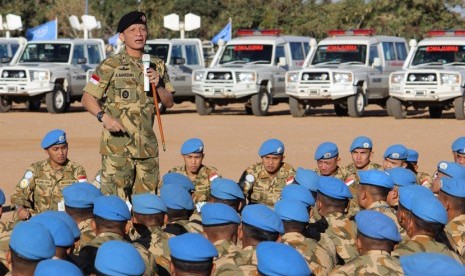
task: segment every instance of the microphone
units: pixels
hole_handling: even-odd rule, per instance
[[[145,74],[147,73],[147,69],[150,68],[150,55],[148,54],[144,54],[142,57],[143,66],[144,70],[144,90],[145,92],[149,92],[150,90],[150,84],[149,77]]]

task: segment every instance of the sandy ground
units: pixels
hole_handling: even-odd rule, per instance
[[[332,141],[338,144],[341,158],[341,165],[346,165],[351,161],[348,149],[354,137],[364,135],[371,137],[374,143],[374,156],[373,161],[381,163],[384,151],[390,144],[401,143],[420,152],[420,170],[432,173],[439,160],[452,160],[450,145],[456,137],[465,135],[464,122],[455,119],[452,111],[446,111],[442,119],[430,119],[427,112],[410,112],[407,119],[399,120],[387,116],[385,111],[376,106],[369,106],[366,116],[361,118],[337,117],[332,111],[330,106],[315,109],[310,116],[302,118],[294,118],[290,115],[288,104],[282,104],[271,107],[269,117],[257,117],[246,115],[241,104],[218,108],[211,116],[199,116],[196,112],[194,104],[186,102],[177,105],[162,116],[166,143],[166,152],[160,147],[160,168],[162,174],[182,162],[179,150],[185,140],[192,137],[199,137],[204,141],[206,153],[204,163],[218,168],[223,177],[231,178],[237,180],[247,166],[259,160],[258,149],[263,141],[270,138],[280,138],[285,144],[286,161],[296,167],[314,168],[316,163],[312,156],[317,146],[324,141]],[[61,128],[66,131],[70,147],[69,158],[83,165],[86,169],[89,179],[93,178],[100,166],[99,143],[102,126],[77,103],[72,105],[70,112],[63,114],[48,114],[43,104],[40,112],[27,112],[23,105],[15,105],[10,113],[0,113],[0,186],[9,198],[15,186],[22,177],[28,164],[47,157],[40,147],[40,143],[45,133],[54,128]]]

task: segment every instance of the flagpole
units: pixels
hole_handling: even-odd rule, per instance
[[[55,28],[56,26],[55,35],[55,40],[59,39],[58,38],[58,20],[56,16],[55,21],[56,21]]]

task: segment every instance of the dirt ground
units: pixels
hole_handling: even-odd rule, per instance
[[[311,115],[303,118],[294,118],[290,115],[288,104],[282,104],[271,107],[269,117],[257,117],[246,115],[242,105],[234,105],[218,108],[211,116],[199,116],[196,112],[194,104],[185,102],[177,105],[162,116],[166,145],[166,153],[160,148],[160,167],[162,175],[171,168],[181,163],[180,148],[185,140],[192,137],[199,137],[204,141],[206,155],[204,163],[218,168],[223,177],[238,180],[243,170],[252,163],[259,161],[258,149],[263,141],[270,138],[280,138],[285,144],[286,161],[296,167],[314,168],[316,163],[312,156],[317,146],[324,141],[332,141],[338,144],[341,158],[341,165],[346,165],[351,161],[348,149],[354,137],[364,135],[371,137],[374,143],[374,161],[380,163],[385,149],[392,144],[401,143],[420,152],[419,169],[432,174],[439,160],[452,160],[451,143],[459,136],[465,136],[464,122],[454,119],[453,110],[445,112],[442,119],[430,119],[427,111],[419,112],[411,111],[407,119],[399,120],[387,116],[386,112],[377,106],[369,106],[366,116],[361,118],[337,117],[329,106],[312,110]],[[83,165],[86,169],[89,179],[93,179],[100,165],[99,144],[101,125],[77,103],[72,105],[70,113],[61,114],[48,114],[43,104],[40,112],[27,112],[23,105],[15,105],[10,112],[0,114],[0,186],[9,198],[15,186],[22,177],[28,164],[47,157],[40,147],[40,143],[45,133],[52,129],[59,128],[66,130],[70,146],[69,158]],[[156,125],[157,137],[159,133]]]

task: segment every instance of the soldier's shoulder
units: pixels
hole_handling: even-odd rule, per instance
[[[283,162],[282,167],[281,167],[284,171],[289,172],[295,173],[295,171],[294,167],[290,164],[286,162]]]
[[[185,171],[185,167],[182,165],[178,166],[172,168],[168,171],[169,173],[174,172],[180,173],[181,172]]]
[[[122,53],[118,53],[105,58],[99,65],[99,66],[101,69],[114,68],[118,67],[120,64],[120,59],[121,59],[123,54]]]

